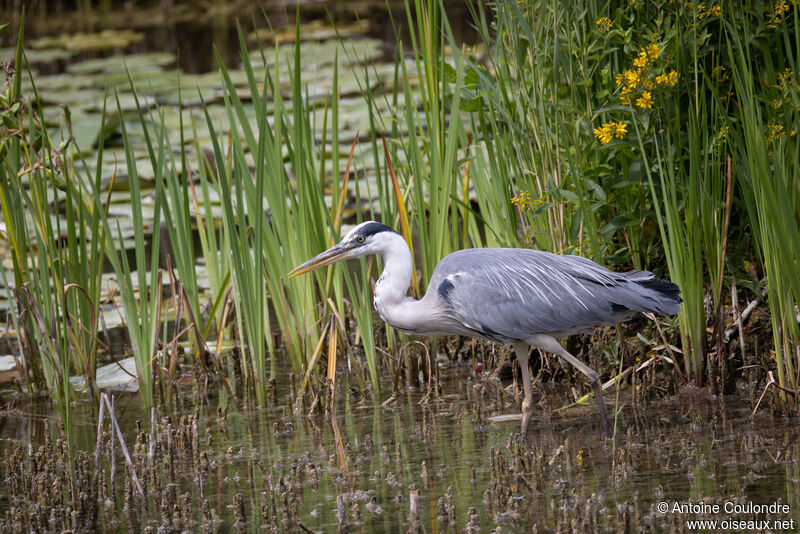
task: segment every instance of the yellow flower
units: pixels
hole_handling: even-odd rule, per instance
[[[788,3],[784,0],[779,0],[775,2],[774,6],[775,16],[779,16],[783,14],[789,10]]]
[[[708,14],[711,16],[717,16],[717,17],[721,16],[722,12],[722,7],[719,5],[714,5],[709,9]]]
[[[623,105],[627,105],[627,106],[631,105],[631,101],[630,96],[626,95],[622,95],[620,98],[620,103]]]
[[[615,136],[620,139],[625,137],[627,133],[627,126],[625,123],[621,122],[617,122],[614,126],[615,130]]]
[[[604,145],[610,142],[613,138],[615,130],[616,130],[615,125],[612,121],[608,123],[604,123],[601,127],[593,129],[594,136],[599,139],[600,143]]]
[[[633,62],[634,66],[638,68],[643,68],[647,66],[649,60],[648,55],[646,50],[641,50],[637,58]]]
[[[526,211],[534,204],[529,193],[525,191],[521,191],[516,196],[511,199],[511,203],[515,206],[522,211]]]
[[[766,137],[766,143],[769,145],[782,138],[785,136],[785,131],[783,126],[778,124],[769,124],[768,127],[768,134]]]
[[[597,19],[596,23],[598,31],[602,34],[607,32],[611,29],[613,24],[611,20],[607,17],[601,17]]]
[[[656,84],[664,86],[674,86],[677,82],[678,77],[677,73],[674,69],[670,72],[656,76]]]
[[[625,79],[623,74],[619,73],[618,72],[615,76],[615,80],[617,85],[622,85]]]
[[[631,87],[635,87],[639,84],[640,78],[640,72],[631,70],[626,70],[624,74],[626,84]]]
[[[648,45],[646,49],[646,52],[650,59],[655,59],[659,56],[660,52],[660,48],[658,44],[657,43],[653,43],[653,44]]]
[[[636,100],[636,104],[639,108],[644,109],[650,109],[653,103],[653,99],[650,91],[646,91],[642,93],[641,97]]]

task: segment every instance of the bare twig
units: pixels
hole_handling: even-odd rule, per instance
[[[96,479],[98,475],[100,467],[100,459],[102,447],[103,426],[104,418],[105,404],[101,401],[100,406],[98,421],[95,456],[95,465],[94,478]]]
[[[772,386],[779,390],[792,395],[796,397],[799,392],[780,386],[775,379],[772,371],[768,371],[768,380],[760,397],[759,398],[753,411],[751,414],[750,419],[752,421],[759,406],[766,394],[770,386]]]
[[[116,418],[112,402],[110,401],[107,393],[101,393],[101,402],[104,402],[109,412],[109,416],[113,427],[116,431],[117,437],[124,455],[130,475],[141,498],[145,497],[144,492],[138,477],[133,463],[129,454],[120,428]]]
[[[737,326],[738,330],[740,346],[740,352],[742,356],[742,362],[744,365],[745,343],[742,315],[739,310],[739,306],[737,290],[735,277],[733,277],[731,285],[731,298],[735,322],[734,324]]]
[[[767,295],[767,288],[765,287],[761,290],[761,295],[751,302],[750,302],[736,322],[725,330],[724,341],[727,342],[732,334],[742,327],[744,323],[748,320],[750,316]]]
[[[645,316],[652,320],[656,326],[663,343],[670,355],[669,359],[673,365],[674,368],[680,379],[684,383],[688,383],[681,371],[671,345],[669,344],[663,331],[655,315],[651,313],[646,313]]]

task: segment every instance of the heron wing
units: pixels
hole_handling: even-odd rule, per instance
[[[537,334],[578,332],[599,325],[608,325],[628,318],[638,311],[655,311],[649,290],[639,283],[655,279],[652,273],[638,271],[618,274],[580,256],[558,255],[527,249],[467,249],[448,255],[437,266],[432,276],[430,290],[436,290],[441,305],[468,330],[493,340],[509,342]]]

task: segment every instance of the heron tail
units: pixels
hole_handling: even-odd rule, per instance
[[[670,281],[656,278],[652,273],[645,271],[632,271],[626,274],[629,280],[637,284],[641,291],[651,304],[653,308],[646,311],[666,315],[673,315],[679,312],[683,301],[680,295],[680,289],[677,285]]]

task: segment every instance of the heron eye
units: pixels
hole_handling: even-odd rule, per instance
[[[361,235],[356,238],[356,240],[357,242],[362,243],[365,241],[365,237]]]

